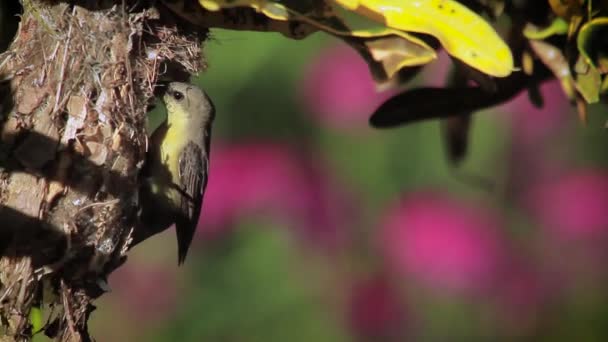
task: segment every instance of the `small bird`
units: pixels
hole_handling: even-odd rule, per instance
[[[215,114],[214,105],[202,89],[187,83],[172,82],[168,86],[163,98],[167,111],[167,120],[152,133],[144,174],[145,180],[140,193],[142,208],[141,221],[143,225],[136,233],[134,239],[136,243],[175,224],[178,246],[178,264],[183,264],[194,235],[199,218],[204,194],[208,179],[211,130]]]

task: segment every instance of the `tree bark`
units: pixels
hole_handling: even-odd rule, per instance
[[[0,340],[27,340],[34,332],[28,316],[32,307],[42,305],[50,314],[45,318],[44,333],[64,341],[89,340],[87,320],[94,307],[91,301],[106,290],[105,280],[108,274],[124,262],[138,218],[138,174],[145,158],[147,139],[145,128],[145,111],[151,101],[160,71],[174,69],[189,74],[201,71],[200,44],[204,31],[178,29],[171,16],[142,1],[73,1],[69,3],[43,0],[24,0],[24,10],[16,35],[7,51],[0,55],[0,91],[4,100],[2,104],[0,147],[0,330]]]

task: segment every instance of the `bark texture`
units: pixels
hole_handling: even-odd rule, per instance
[[[34,333],[43,333],[64,341],[88,340],[87,320],[94,307],[91,301],[105,291],[107,275],[125,260],[138,219],[138,174],[144,161],[147,143],[145,115],[161,71],[174,70],[189,74],[202,70],[200,48],[204,31],[179,29],[171,15],[145,1],[63,1],[24,0],[18,31],[7,51],[0,55],[0,90],[3,100],[2,105],[0,147],[0,331],[0,341],[27,340]],[[31,308],[40,306],[45,308],[42,331],[34,331],[29,317]]]

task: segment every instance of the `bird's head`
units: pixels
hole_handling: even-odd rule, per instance
[[[163,96],[163,100],[167,108],[168,118],[171,122],[172,116],[176,119],[185,119],[192,120],[201,119],[206,122],[212,122],[215,114],[215,109],[213,103],[203,90],[196,86],[188,83],[174,82],[168,84],[167,88]],[[174,116],[183,116],[178,118]]]

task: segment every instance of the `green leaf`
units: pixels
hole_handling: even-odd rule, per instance
[[[597,69],[594,66],[587,63],[585,58],[581,55],[578,60],[575,66],[576,76],[576,80],[575,85],[578,91],[583,97],[587,103],[595,103],[599,101],[599,96],[601,85],[601,76]]]
[[[530,24],[526,25],[524,29],[523,33],[526,38],[531,39],[538,40],[547,38],[554,35],[562,35],[568,33],[569,25],[570,24],[563,19],[557,16],[551,23],[548,27],[544,28],[538,28]]]
[[[589,21],[582,26],[577,37],[577,47],[579,52],[584,58],[585,62],[595,68],[598,68],[601,59],[606,59],[608,55],[608,17],[599,17]],[[603,72],[608,74],[608,69]],[[602,64],[606,62],[603,61]]]

